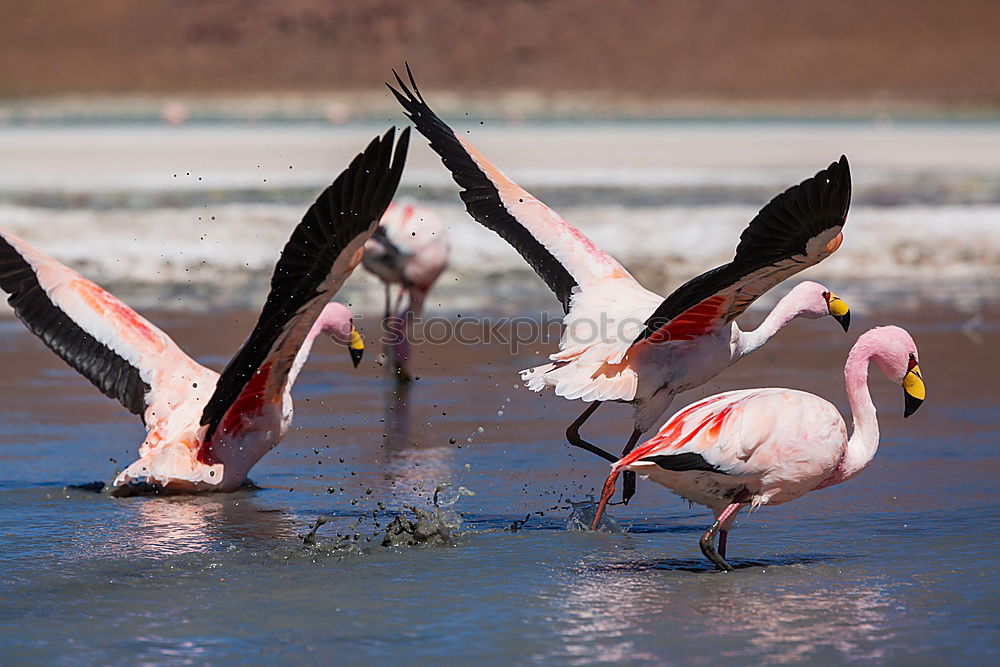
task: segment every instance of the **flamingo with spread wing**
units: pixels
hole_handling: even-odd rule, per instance
[[[742,234],[733,260],[690,280],[665,298],[642,287],[619,263],[552,210],[508,178],[429,108],[407,67],[409,86],[396,74],[397,87],[388,87],[452,174],[471,217],[509,242],[553,291],[565,310],[563,338],[550,363],[521,372],[525,385],[536,392],[551,386],[558,396],[592,403],[566,431],[569,442],[614,462],[619,458],[580,438],[579,429],[603,401],[629,402],[634,408],[634,428],[623,453],[630,452],[641,435],[654,425],[677,393],[700,386],[758,348],[793,318],[832,315],[847,329],[850,314],[845,303],[825,287],[813,282],[802,283],[786,294],[756,330],[743,332],[734,321],[752,302],[779,283],[828,257],[840,246],[851,195],[850,171],[846,157],[774,198],[757,215]],[[634,492],[635,475],[629,470],[624,475],[623,498],[626,503]]]
[[[904,417],[911,416],[926,398],[915,342],[906,331],[893,325],[867,330],[851,349],[845,367],[845,383],[853,417],[853,432],[848,439],[845,422],[834,405],[818,396],[797,390],[776,388],[738,390],[709,397],[691,405],[674,415],[654,437],[612,465],[592,527],[596,529],[619,474],[626,469],[645,475],[688,500],[711,508],[717,519],[700,540],[701,551],[722,571],[733,569],[725,559],[727,534],[741,507],[783,504],[807,493],[852,479],[874,459],[879,442],[878,420],[868,386],[868,367],[873,361],[888,379],[903,386],[904,394]],[[714,545],[716,533],[720,536],[718,550]]]
[[[404,130],[397,142],[392,128],[384,136],[375,138],[312,204],[286,244],[271,279],[271,290],[253,331],[221,374],[202,366],[185,354],[167,335],[108,292],[12,234],[0,230],[0,285],[19,319],[54,352],[105,393],[142,419],[148,433],[139,451],[140,457],[117,476],[113,484],[120,489],[137,481],[168,492],[232,491],[243,484],[251,467],[283,438],[292,420],[291,388],[317,337],[323,334],[348,347],[357,366],[363,346],[347,307],[329,302],[362,258],[363,248],[397,189],[405,160],[410,131]]]

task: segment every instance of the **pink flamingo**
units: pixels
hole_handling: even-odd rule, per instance
[[[537,392],[549,386],[561,397],[592,402],[567,430],[567,441],[613,462],[618,458],[580,438],[579,429],[603,401],[629,402],[634,408],[634,428],[622,454],[630,452],[642,434],[654,425],[678,393],[701,385],[760,346],[795,317],[815,318],[830,314],[839,320],[846,332],[850,318],[847,304],[816,282],[799,285],[780,301],[758,329],[744,333],[734,322],[753,301],[783,280],[825,259],[840,246],[851,195],[850,172],[846,157],[771,200],[743,231],[734,259],[687,282],[665,298],[644,288],[614,259],[548,207],[517,185],[439,118],[424,101],[407,66],[410,88],[396,75],[400,90],[388,86],[420,133],[426,137],[460,187],[469,215],[510,243],[554,292],[566,311],[564,334],[551,363],[521,372],[526,387]],[[634,492],[635,476],[629,470],[624,475],[623,500],[627,502]]]
[[[395,339],[385,346],[391,371],[401,383],[411,380],[408,370],[409,352],[409,331],[415,318],[420,318],[428,293],[447,266],[450,248],[447,230],[440,218],[427,208],[410,204],[393,203],[387,210],[373,236],[366,244],[362,264],[369,271],[381,279],[385,288],[385,326],[387,333],[401,323],[404,329],[392,332]],[[391,285],[399,285],[399,290],[393,306]],[[405,295],[407,302],[402,304]]]
[[[620,472],[627,469],[646,476],[689,501],[707,506],[717,518],[700,540],[701,551],[722,571],[733,569],[725,560],[727,535],[740,508],[747,504],[753,509],[765,504],[776,505],[794,500],[811,491],[841,483],[857,475],[873,460],[880,440],[876,411],[868,389],[868,367],[873,361],[888,379],[904,388],[904,418],[912,415],[926,397],[915,344],[907,331],[893,325],[871,329],[859,337],[848,356],[845,368],[846,386],[854,423],[850,439],[843,419],[833,404],[814,394],[783,388],[747,389],[718,394],[692,404],[673,416],[655,436],[612,465],[592,527],[596,530]],[[720,535],[718,551],[713,545],[716,533]]]
[[[405,129],[396,143],[392,128],[382,138],[376,137],[313,203],[285,246],[271,280],[271,290],[254,329],[221,375],[189,358],[167,335],[108,292],[10,233],[0,232],[0,288],[10,294],[9,302],[20,320],[52,350],[106,394],[142,419],[148,433],[139,450],[140,458],[118,474],[113,483],[118,493],[144,479],[143,487],[171,492],[232,491],[243,485],[252,466],[281,440],[293,419],[290,390],[316,338],[322,334],[349,348],[356,366],[364,347],[347,307],[329,302],[362,258],[363,247],[396,190],[405,160],[409,134]]]

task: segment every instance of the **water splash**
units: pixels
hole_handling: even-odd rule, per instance
[[[587,500],[581,501],[569,501],[571,510],[566,522],[566,530],[573,531],[590,531],[596,515],[598,503],[592,496],[588,496]],[[623,527],[606,510],[603,515],[596,531],[601,532],[620,534],[628,531]]]
[[[463,486],[444,494],[452,486],[446,483],[436,486],[433,498],[433,507],[426,509],[407,504],[403,507],[413,515],[412,519],[398,513],[381,532],[377,530],[380,526],[377,509],[371,513],[377,531],[366,536],[362,534],[362,525],[365,520],[365,515],[357,518],[345,533],[338,532],[335,540],[331,545],[317,540],[317,532],[324,524],[334,521],[333,517],[323,515],[318,517],[305,535],[300,535],[303,545],[313,550],[330,550],[339,553],[346,551],[365,553],[371,553],[371,547],[362,547],[361,542],[370,543],[386,548],[422,546],[453,546],[457,543],[463,519],[452,507],[464,496],[472,496],[476,493]],[[379,502],[379,509],[384,511],[384,506]]]
[[[461,527],[462,519],[457,513],[448,508],[433,507],[432,511],[408,505],[407,507],[414,515],[416,520],[409,520],[400,515],[396,516],[386,529],[381,546],[388,548],[406,546],[454,546],[457,542],[457,530]]]

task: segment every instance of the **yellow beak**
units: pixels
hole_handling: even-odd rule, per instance
[[[906,373],[902,384],[905,396],[904,418],[913,414],[921,405],[925,397],[925,387],[919,367],[915,366]]]
[[[827,292],[828,311],[831,316],[840,323],[845,332],[848,331],[850,323],[850,313],[848,305],[839,297],[831,292]]]
[[[356,329],[352,325],[352,329],[348,345],[350,354],[354,367],[357,368],[361,361],[363,356],[364,346],[364,341]]]

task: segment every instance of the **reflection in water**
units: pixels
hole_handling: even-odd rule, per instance
[[[218,550],[220,541],[249,539],[266,543],[294,537],[294,526],[284,510],[261,508],[246,491],[233,494],[209,494],[197,496],[141,497],[115,502],[128,503],[126,510],[129,514],[115,540],[103,540],[82,550],[87,557],[100,556],[160,558],[186,553],[205,552]],[[91,532],[87,537],[96,537]]]
[[[663,653],[673,643],[664,637],[674,628],[686,628],[685,645],[703,633],[707,659],[759,656],[770,662],[801,662],[823,654],[852,659],[878,659],[887,657],[883,647],[890,632],[890,613],[900,605],[885,585],[873,580],[846,582],[843,586],[814,588],[815,577],[798,577],[793,571],[782,574],[782,585],[774,587],[774,577],[748,570],[735,574],[665,571],[645,563],[622,563],[609,567],[580,566],[558,574],[557,594],[549,602],[555,607],[556,627],[563,644],[538,658],[566,657],[579,658],[581,662],[626,660],[661,661],[671,657]],[[702,628],[691,636],[691,628]]]
[[[397,496],[403,503],[421,504],[433,495],[437,486],[451,480],[455,473],[454,451],[449,447],[424,446],[422,433],[411,429],[411,394],[413,385],[409,383],[395,386],[387,382],[385,397],[385,423],[386,459],[384,463],[385,473],[394,484]]]
[[[744,637],[772,662],[801,662],[817,652],[834,652],[841,656],[856,659],[877,659],[885,657],[880,642],[888,632],[888,614],[892,607],[892,600],[884,586],[867,581],[864,586],[850,586],[804,590],[790,590],[786,587],[770,590],[757,590],[752,593],[727,598],[706,596],[693,605],[693,611],[705,618],[727,619],[736,618],[741,619],[732,630]]]
[[[410,416],[409,402],[412,389],[412,383],[397,384],[386,380],[384,397],[385,413],[385,430],[387,446],[390,451],[402,449],[409,445]]]
[[[615,662],[627,660],[654,661],[668,657],[645,652],[635,641],[644,632],[647,619],[643,618],[647,611],[637,593],[645,586],[651,585],[649,572],[629,572],[625,578],[614,572],[593,572],[581,562],[577,567],[559,574],[556,589],[558,593],[548,602],[556,607],[554,629],[562,644],[539,656],[534,656],[535,660],[569,657],[580,663],[599,662]]]

